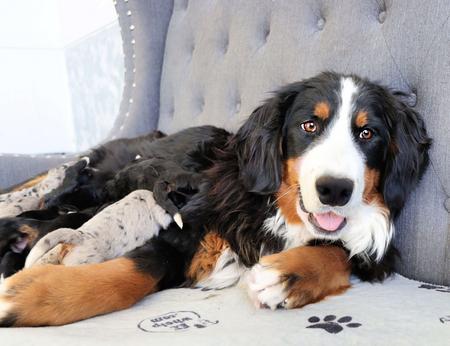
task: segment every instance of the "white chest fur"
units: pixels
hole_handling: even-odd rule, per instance
[[[314,238],[313,236],[307,229],[303,224],[295,225],[297,224],[288,224],[285,220],[283,216],[279,210],[275,215],[265,220],[264,225],[264,229],[266,232],[281,238],[285,240],[285,244],[284,249],[289,249],[294,247],[301,246],[307,244],[310,240]]]

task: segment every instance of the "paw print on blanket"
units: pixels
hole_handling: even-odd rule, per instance
[[[441,286],[428,284],[422,284],[422,285],[418,287],[420,288],[437,291],[438,292],[450,293],[450,287]]]
[[[339,333],[344,330],[344,327],[357,328],[362,325],[359,323],[348,323],[352,321],[352,317],[348,316],[341,317],[336,321],[337,316],[333,315],[328,315],[324,317],[322,323],[319,317],[313,316],[307,320],[311,323],[313,323],[305,328],[317,328],[322,329],[328,332],[328,333],[335,334]]]

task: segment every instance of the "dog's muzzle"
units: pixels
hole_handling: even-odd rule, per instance
[[[301,209],[304,213],[308,214],[308,220],[314,227],[319,233],[328,234],[334,233],[339,231],[344,228],[347,222],[346,218],[331,211],[323,213],[312,213],[307,210],[304,205],[301,191],[299,188],[299,204]]]

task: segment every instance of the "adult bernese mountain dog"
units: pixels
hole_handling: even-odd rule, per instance
[[[244,279],[251,298],[258,307],[281,308],[296,308],[345,291],[350,287],[349,277],[352,272],[363,280],[381,281],[392,273],[396,252],[391,243],[394,231],[393,221],[402,209],[408,196],[423,174],[428,162],[428,151],[431,141],[427,135],[423,119],[402,101],[404,96],[357,76],[329,72],[283,87],[255,111],[235,134],[209,126],[189,129],[149,142],[137,163],[127,163],[118,176],[98,180],[111,192],[118,188],[114,181],[120,181],[120,196],[139,186],[135,181],[145,181],[145,159],[160,158],[176,163],[181,171],[201,175],[200,180],[179,206],[184,225],[182,229],[174,223],[144,245],[122,257],[102,263],[72,267],[49,265],[23,270],[4,281],[0,288],[0,326],[30,326],[61,325],[130,307],[149,293],[172,287],[199,287],[205,289],[222,289]]]

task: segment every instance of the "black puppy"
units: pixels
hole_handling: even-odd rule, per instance
[[[117,171],[125,167],[136,159],[136,157],[144,157],[150,149],[151,143],[166,136],[161,131],[155,131],[146,135],[134,138],[130,138],[114,140],[101,145],[91,150],[78,162],[66,170],[64,179],[61,186],[51,192],[44,197],[44,206],[47,208],[64,206],[79,210],[95,206],[102,205],[104,201],[103,194],[103,187],[105,182],[114,177]]]
[[[227,131],[210,126],[203,126],[182,131],[169,137],[165,137],[162,133],[156,132],[133,139],[125,139],[109,142],[91,151],[86,158],[68,168],[61,186],[45,196],[45,207],[63,206],[79,210],[116,201],[138,188],[150,190],[156,193],[155,199],[173,215],[176,211],[167,197],[169,193],[176,201],[183,200],[180,195],[172,192],[177,189],[183,193],[189,190],[191,185],[198,183],[199,176],[194,175],[212,163],[205,159],[194,167],[187,158],[186,154],[196,148],[195,152],[208,150],[208,143],[212,141],[224,143],[228,140],[229,135]]]
[[[143,189],[152,191],[155,199],[160,206],[173,216],[178,225],[182,227],[179,211],[190,199],[198,190],[201,179],[201,175],[183,168],[180,164],[169,160],[156,158],[150,159],[141,159],[136,161],[117,173],[115,177],[107,182],[104,189],[104,198],[109,201],[116,201],[121,199],[130,193],[135,190]]]
[[[0,276],[7,277],[12,275],[23,268],[26,257],[33,246],[43,237],[47,234],[57,229],[65,227],[78,228],[93,216],[95,210],[87,210],[83,212],[66,213],[62,214],[55,208],[45,210],[41,210],[25,212],[16,217],[6,218],[0,219]]]

